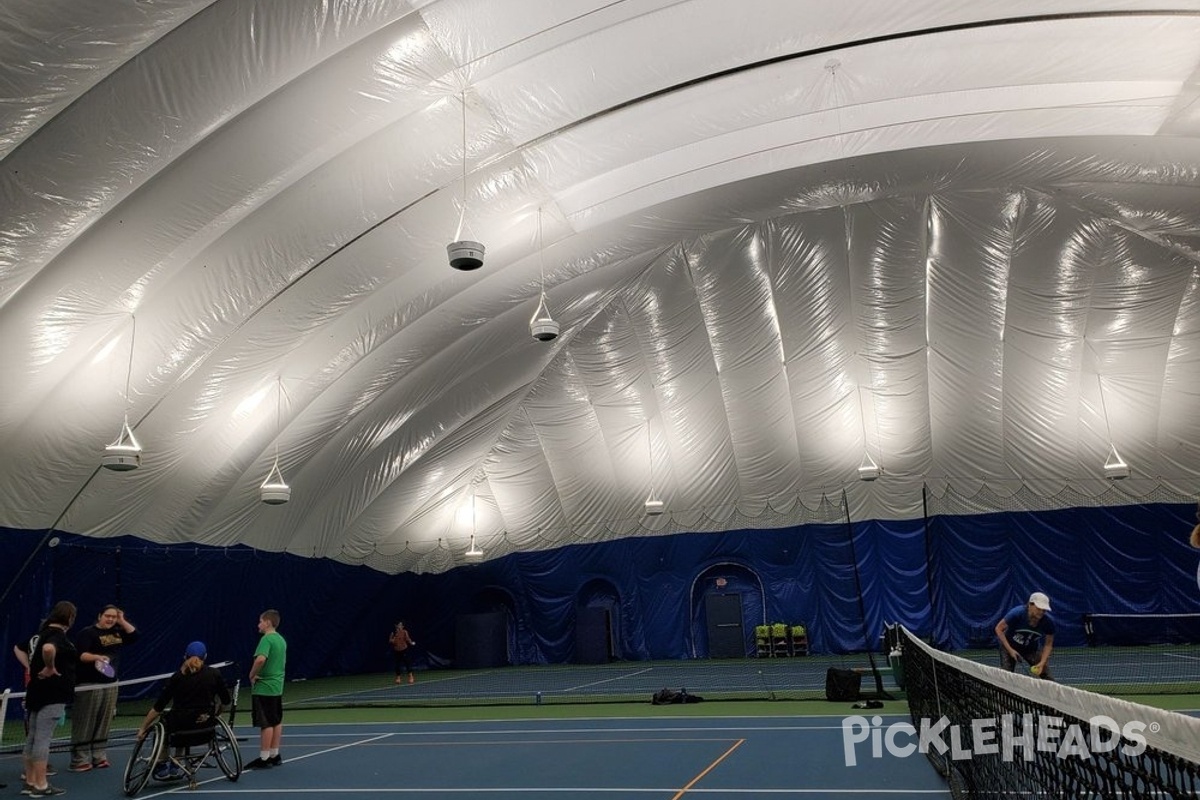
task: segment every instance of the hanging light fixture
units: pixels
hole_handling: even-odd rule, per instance
[[[470,537],[470,545],[465,555],[472,558],[479,558],[485,554],[478,546],[476,540],[476,508],[477,496],[474,490],[472,490],[471,512],[472,520],[472,531]]]
[[[859,390],[860,420],[862,428],[864,447],[864,456],[857,469],[857,472],[860,480],[869,482],[877,479],[881,473],[881,469],[877,463],[872,457],[866,447],[867,438],[865,420],[865,409],[862,399],[862,388],[860,385]]]
[[[1110,449],[1103,467],[1104,477],[1110,480],[1119,480],[1129,477],[1131,473],[1130,467],[1120,455],[1113,441],[1101,376],[1097,370],[1097,380],[1100,393],[1102,411],[1110,444]]]
[[[1127,478],[1131,473],[1130,466],[1122,459],[1114,444],[1110,446],[1110,450],[1104,466],[1104,471],[1105,477],[1111,480],[1117,480]]]
[[[544,250],[542,236],[542,210],[539,206],[537,217],[537,245],[539,253],[540,283],[540,297],[538,305],[530,321],[530,331],[533,338],[538,341],[553,341],[560,333],[560,324],[552,318],[547,306],[545,287],[544,262]]]
[[[461,238],[466,215],[468,194],[467,187],[467,157],[466,118],[467,114],[466,91],[464,90],[461,97],[462,101],[462,204],[459,222],[455,235],[456,240],[447,245],[450,267],[463,271],[470,271],[480,268],[483,264],[485,248],[481,242]]]
[[[130,346],[124,395],[125,403],[125,410],[123,423],[117,439],[106,447],[100,463],[103,467],[115,471],[132,471],[140,466],[142,449],[133,434],[128,418],[132,365],[136,332],[136,316],[131,314],[132,323],[131,328]]]
[[[864,458],[857,469],[859,479],[867,482],[876,480],[879,476],[881,471],[880,468],[872,458],[869,453],[865,453]]]
[[[665,510],[665,502],[656,495],[654,487],[654,466],[651,424],[649,418],[647,421],[647,432],[649,463],[650,483],[650,491],[644,503],[644,512],[646,516],[657,516],[663,514]]]
[[[286,503],[290,500],[291,489],[284,480],[279,465],[279,437],[281,425],[282,380],[280,376],[277,380],[277,419],[274,460],[271,468],[265,480],[260,486],[260,499],[264,504],[273,505],[278,505]]]

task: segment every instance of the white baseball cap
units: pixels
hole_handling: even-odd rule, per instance
[[[1041,592],[1034,592],[1030,597],[1028,602],[1040,609],[1047,611],[1051,611],[1050,601],[1047,595]]]

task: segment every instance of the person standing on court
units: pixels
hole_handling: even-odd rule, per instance
[[[68,705],[73,701],[78,653],[66,633],[74,623],[76,616],[76,606],[68,601],[59,601],[52,608],[41,628],[31,641],[29,651],[31,679],[25,699],[28,716],[28,730],[23,753],[25,785],[21,794],[37,797],[63,795],[64,790],[49,784],[47,778],[47,765],[53,732]]]
[[[1046,680],[1053,680],[1047,664],[1053,649],[1055,625],[1049,614],[1050,604],[1048,596],[1041,592],[1033,592],[1025,606],[1015,606],[996,624],[995,631],[1001,646],[1001,668],[1014,672],[1018,661],[1023,660],[1029,664],[1031,674]]]
[[[402,684],[402,674],[407,671],[407,679],[409,684],[414,684],[415,678],[409,648],[416,644],[405,627],[403,621],[398,621],[393,631],[389,636],[389,642],[392,646],[395,665],[395,675],[394,684]]]
[[[99,614],[96,623],[84,628],[74,637],[81,668],[78,675],[77,690],[72,710],[71,759],[69,769],[74,773],[110,767],[106,751],[111,722],[116,708],[118,692],[117,675],[121,649],[137,640],[139,632],[125,617],[121,608],[108,604]]]
[[[260,769],[282,765],[280,747],[282,731],[283,710],[282,701],[286,661],[286,642],[277,630],[280,623],[279,611],[270,608],[259,616],[258,628],[261,638],[255,652],[249,677],[252,687],[252,722],[260,731],[260,755],[245,765],[245,769]]]

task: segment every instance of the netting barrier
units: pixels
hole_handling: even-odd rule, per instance
[[[905,630],[900,645],[914,744],[947,780],[954,798],[1067,797],[1114,798],[1144,797],[1195,798],[1200,789],[1200,719],[1122,700],[985,665],[937,651]]]
[[[111,744],[131,741],[144,717],[153,704],[163,686],[173,672],[118,681],[114,684],[84,684],[76,688],[76,697],[89,692],[117,687],[117,703],[107,742]],[[7,689],[0,693],[0,755],[9,756],[20,753],[24,745],[25,735],[23,702],[26,692]],[[225,661],[209,665],[221,671],[235,701],[224,714],[232,725],[238,713],[240,683],[235,662]],[[71,705],[56,730],[51,749],[52,753],[69,751],[71,747]],[[248,706],[246,702],[245,719],[249,719]]]

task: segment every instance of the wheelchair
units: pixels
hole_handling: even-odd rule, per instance
[[[123,787],[125,795],[132,797],[142,790],[151,779],[157,767],[162,764],[180,770],[193,790],[197,787],[197,774],[204,768],[219,768],[228,780],[237,781],[242,771],[242,759],[235,735],[225,720],[217,716],[212,718],[213,724],[205,727],[168,732],[161,718],[154,723],[142,740],[136,742],[125,769]]]

